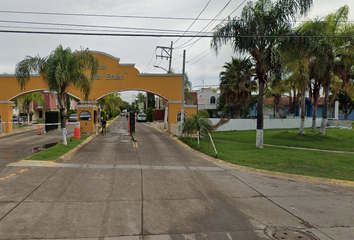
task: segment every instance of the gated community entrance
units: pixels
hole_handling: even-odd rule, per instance
[[[168,115],[168,132],[177,124],[177,119],[181,111],[182,91],[184,90],[182,86],[183,74],[140,74],[133,64],[121,64],[120,59],[105,53],[101,52],[92,51],[93,55],[98,59],[99,63],[97,74],[94,78],[93,87],[89,97],[89,101],[84,101],[82,93],[73,87],[69,88],[68,93],[74,96],[80,100],[78,107],[78,119],[82,133],[94,133],[94,126],[97,121],[97,108],[96,101],[107,95],[117,92],[130,90],[145,91],[152,93],[168,101],[165,115]],[[33,75],[23,91],[18,83],[14,75],[0,75],[0,110],[1,122],[7,124],[3,132],[12,132],[12,124],[13,102],[17,98],[28,93],[44,90],[48,90],[48,86],[41,75]],[[184,107],[185,114],[197,113],[197,106],[189,106]],[[86,69],[88,74],[89,69]]]

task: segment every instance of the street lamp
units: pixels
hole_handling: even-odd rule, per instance
[[[162,67],[155,65],[153,66],[156,68],[160,68],[164,70],[168,73],[169,73],[169,71]]]

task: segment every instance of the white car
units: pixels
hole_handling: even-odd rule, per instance
[[[137,117],[137,122],[146,122],[147,121],[146,116],[147,115],[143,113],[139,113]]]

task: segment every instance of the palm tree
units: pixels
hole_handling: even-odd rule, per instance
[[[92,55],[88,49],[72,52],[70,48],[63,49],[62,45],[59,45],[49,56],[43,58],[39,56],[32,57],[28,56],[16,65],[15,74],[18,82],[21,86],[21,89],[25,88],[29,80],[30,82],[30,73],[35,72],[39,72],[47,83],[50,91],[56,93],[61,116],[61,128],[63,132],[63,145],[67,145],[65,133],[66,131],[66,121],[65,121],[67,109],[67,94],[69,86],[73,86],[81,90],[87,101],[92,86],[93,78],[97,71],[98,65],[98,60]],[[90,65],[90,78],[85,74],[83,68]]]
[[[136,97],[138,101],[138,103],[140,103],[144,104],[146,101],[146,96],[142,93],[140,91]]]
[[[221,94],[225,94],[225,98],[228,106],[233,107],[236,105],[236,118],[240,118],[241,109],[248,105],[251,98],[251,92],[257,90],[257,82],[252,80],[253,74],[253,65],[249,58],[237,59],[232,57],[231,62],[227,62],[223,67],[225,69],[219,74],[220,78],[220,86]]]
[[[183,133],[191,134],[195,131],[197,131],[198,145],[199,148],[200,135],[200,132],[205,133],[212,131],[211,121],[207,118],[205,118],[201,115],[191,114],[190,117],[187,118],[183,124],[182,134]]]
[[[98,100],[98,104],[100,104],[101,108],[105,110],[106,113],[113,113],[114,110],[119,108],[124,105],[123,101],[121,98],[119,93],[112,93],[114,94],[110,94],[103,97]]]
[[[34,92],[22,96],[17,99],[22,102],[24,108],[28,118],[28,123],[30,120],[30,115],[31,103],[33,102],[40,103],[44,106],[45,104],[43,95],[39,92]]]
[[[327,15],[323,21],[319,19],[315,19],[314,21],[309,21],[302,25],[301,30],[304,35],[313,36],[317,36],[321,37],[317,39],[319,45],[322,51],[317,51],[316,56],[317,65],[323,73],[324,77],[321,82],[324,89],[325,95],[324,107],[322,116],[322,120],[320,130],[320,135],[325,135],[325,128],[327,123],[327,119],[329,102],[329,96],[331,81],[333,74],[335,63],[336,58],[339,57],[338,51],[341,47],[342,41],[334,37],[341,35],[340,30],[346,22],[348,18],[349,8],[345,5],[337,10],[335,13]]]
[[[240,19],[229,19],[224,23],[216,28],[213,37],[211,45],[217,53],[223,44],[231,43],[234,51],[243,54],[248,54],[252,57],[259,86],[259,94],[257,104],[257,133],[256,148],[263,148],[263,102],[264,88],[268,81],[268,76],[270,72],[275,72],[275,70],[280,64],[281,56],[276,47],[280,40],[279,36],[286,35],[290,32],[291,26],[291,21],[295,19],[299,14],[303,15],[308,12],[314,0],[279,0],[275,2],[271,0],[259,0],[255,2],[249,1],[243,9]]]

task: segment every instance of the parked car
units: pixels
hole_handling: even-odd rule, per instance
[[[73,113],[74,114],[71,114],[68,120],[70,122],[77,122],[77,114]]]
[[[147,121],[146,114],[142,113],[139,113],[137,116],[137,122],[146,122]]]
[[[14,115],[13,116],[13,122],[16,123],[22,123],[22,118],[18,116]]]
[[[121,112],[121,116],[125,116],[126,114],[126,112]]]

